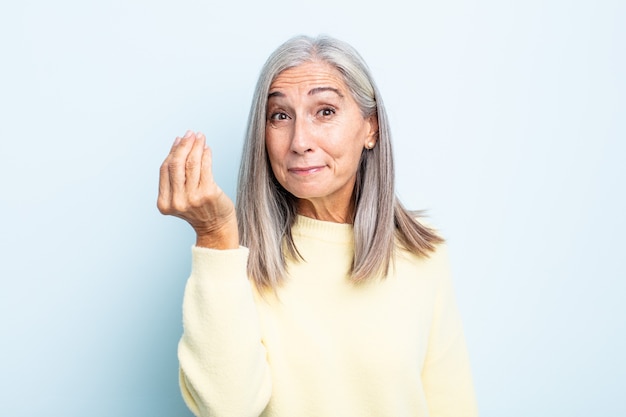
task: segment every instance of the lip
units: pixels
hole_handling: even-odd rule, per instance
[[[288,169],[289,172],[298,175],[310,175],[318,172],[325,168],[326,167],[322,165],[320,166],[295,167],[289,168]]]

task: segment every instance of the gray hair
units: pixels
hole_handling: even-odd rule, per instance
[[[262,69],[256,87],[251,107],[239,174],[237,197],[237,214],[241,245],[249,247],[248,274],[259,288],[276,288],[286,275],[286,256],[301,259],[291,235],[291,228],[296,219],[296,199],[279,185],[273,174],[265,146],[266,109],[269,89],[274,80],[281,72],[308,62],[319,61],[329,63],[340,72],[348,88],[361,110],[363,117],[376,116],[378,121],[378,136],[376,146],[370,150],[363,150],[354,191],[355,210],[353,216],[355,250],[352,265],[352,279],[357,282],[373,277],[381,277],[387,273],[396,247],[396,237],[402,246],[420,256],[427,256],[442,239],[433,231],[417,222],[416,215],[404,209],[396,197],[391,137],[387,115],[380,95],[367,66],[357,51],[346,43],[327,36],[312,37],[296,36],[278,47],[270,56]]]

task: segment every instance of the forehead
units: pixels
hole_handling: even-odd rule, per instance
[[[300,89],[309,91],[311,88],[323,86],[335,88],[346,93],[347,88],[342,75],[334,66],[325,62],[319,62],[307,62],[283,71],[276,76],[270,87],[270,93],[283,90],[294,89]]]

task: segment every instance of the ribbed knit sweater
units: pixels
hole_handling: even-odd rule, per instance
[[[304,260],[288,263],[288,278],[275,294],[259,294],[246,275],[248,249],[218,250],[192,247],[192,270],[186,287],[183,305],[183,335],[179,344],[180,381],[183,398],[196,416],[236,417],[466,417],[477,415],[466,347],[452,288],[445,245],[426,259],[398,249],[388,277],[359,284],[350,281],[349,274],[354,248],[352,226],[315,220],[299,216],[292,230],[294,241]]]

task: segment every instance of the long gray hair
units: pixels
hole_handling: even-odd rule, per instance
[[[298,36],[287,41],[272,53],[262,69],[253,98],[239,174],[237,198],[237,214],[241,245],[249,247],[248,274],[259,288],[276,288],[286,276],[286,255],[296,260],[301,258],[292,238],[291,229],[296,219],[296,199],[279,185],[272,172],[265,145],[266,112],[269,88],[280,72],[307,62],[319,61],[329,63],[341,73],[364,118],[374,115],[378,120],[378,136],[376,146],[370,150],[363,150],[354,191],[355,208],[353,218],[355,248],[351,274],[355,282],[386,275],[393,257],[397,237],[402,246],[420,256],[427,256],[442,239],[432,230],[420,224],[416,219],[416,214],[405,210],[395,195],[394,170],[389,123],[381,97],[366,64],[356,50],[346,43],[327,36],[314,37]]]

